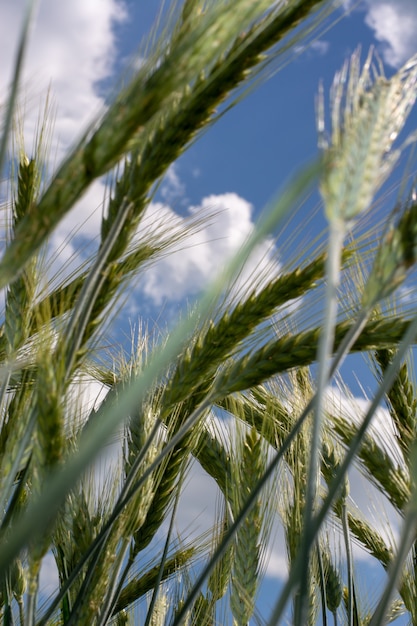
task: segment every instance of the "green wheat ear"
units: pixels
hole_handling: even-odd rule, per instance
[[[372,270],[365,287],[362,299],[362,304],[365,309],[371,309],[379,300],[389,296],[405,281],[408,272],[415,264],[417,260],[417,204],[413,192],[396,224],[390,222],[378,249]]]
[[[290,312],[284,334],[275,333],[276,312],[324,281],[326,254],[312,253],[306,262],[295,259],[293,268],[227,305],[220,300],[255,243],[275,229],[283,213],[292,208],[322,167],[308,168],[282,196],[244,249],[187,320],[156,345],[144,339],[130,364],[102,363],[101,345],[108,340],[105,315],[132,274],[176,241],[170,232],[154,233],[136,246],[134,234],[160,177],[208,125],[217,120],[216,108],[279,52],[272,48],[316,8],[334,4],[327,0],[295,0],[291,3],[245,0],[183,0],[171,30],[167,28],[155,52],[66,159],[39,199],[41,156],[19,158],[10,239],[0,277],[7,284],[6,309],[0,352],[5,361],[23,353],[29,360],[0,385],[0,511],[3,533],[0,546],[0,620],[10,625],[13,610],[23,626],[133,624],[146,604],[149,608],[144,626],[184,625],[209,626],[233,621],[238,626],[256,621],[256,598],[271,519],[284,499],[283,523],[292,567],[280,601],[293,592],[296,606],[304,571],[308,571],[307,618],[300,626],[317,623],[320,597],[316,587],[321,583],[323,612],[328,608],[336,619],[342,615],[345,571],[320,533],[320,519],[334,527],[342,517],[350,532],[387,570],[394,561],[394,550],[360,515],[346,508],[346,479],[338,473],[350,451],[367,475],[403,515],[414,488],[410,454],[415,438],[415,394],[407,368],[398,365],[396,381],[387,395],[406,464],[398,468],[368,430],[362,437],[362,450],[355,449],[357,430],[341,419],[323,419],[323,437],[317,439],[317,492],[312,499],[312,526],[303,523],[311,441],[304,424],[314,391],[307,367],[317,361],[317,348],[325,323],[295,328]],[[416,96],[417,61],[415,57],[388,81],[369,58],[361,72],[357,53],[334,82],[332,110],[332,146],[325,150],[322,190],[329,219],[343,226],[369,207],[370,199],[392,168],[401,150],[391,150]],[[35,257],[38,248],[91,182],[123,158],[127,161],[113,190],[102,225],[99,252],[72,279],[49,293],[43,283],[45,270]],[[167,518],[175,519],[177,494],[183,489],[185,467],[193,456],[217,485],[226,512],[214,521],[211,536],[171,542],[171,532],[165,533]],[[416,259],[416,202],[412,198],[395,226],[388,229],[377,256],[362,303],[367,309],[401,282]],[[403,351],[402,336],[414,328],[406,316],[384,314],[369,320],[344,351],[355,324],[351,310],[334,320],[334,343],[328,353],[376,350],[382,373]],[[67,390],[86,374],[110,387],[105,402],[82,425]],[[83,474],[122,421],[125,427],[118,432],[122,472],[112,469],[106,486],[99,491],[92,472]],[[388,602],[389,615],[394,616],[405,607],[416,624],[416,567],[409,557],[398,589],[402,602]],[[44,552],[51,545],[55,556],[61,589],[41,607],[38,575]],[[233,424],[233,445],[213,435],[206,414],[225,410]],[[149,544],[159,529],[166,539],[163,556]],[[307,557],[297,570],[302,539],[306,538]],[[206,557],[210,560],[205,580],[198,574]],[[348,607],[354,603],[348,565]],[[334,442],[336,436],[345,442],[345,458]],[[332,264],[334,247],[326,255]]]
[[[389,80],[385,78],[381,65],[377,67],[371,50],[361,73],[358,50],[336,76],[331,93],[332,104],[331,117],[332,122],[331,145],[325,152],[327,171],[321,185],[321,190],[325,203],[326,213],[330,221],[335,220],[349,221],[368,209],[376,192],[392,170],[401,153],[401,148],[392,150],[394,141],[402,129],[415,102],[417,94],[417,56],[413,58]],[[319,120],[320,129],[324,128],[324,120]]]
[[[230,605],[236,624],[247,624],[252,615],[255,607],[255,596],[259,584],[261,539],[262,526],[265,519],[265,513],[262,513],[262,502],[260,497],[246,517],[236,535],[231,582],[231,590]],[[254,427],[247,433],[241,444],[239,455],[236,459],[238,463],[236,479],[236,484],[231,485],[231,507],[233,516],[236,516],[256,485],[265,470],[266,464],[266,454],[262,439]]]
[[[340,605],[341,605],[343,593],[343,586],[339,569],[335,564],[332,557],[329,545],[325,543],[322,547],[322,557],[323,561],[326,595],[327,609],[335,616]]]

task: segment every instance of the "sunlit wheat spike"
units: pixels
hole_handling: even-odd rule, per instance
[[[406,608],[403,601],[400,599],[394,599],[392,602],[388,612],[387,617],[389,623],[394,622],[399,618],[406,613]]]
[[[167,622],[166,618],[170,604],[167,594],[162,592],[158,595],[152,615],[150,621],[150,626],[165,626],[166,622]]]
[[[77,603],[73,610],[77,618],[79,623],[94,623],[100,615],[105,599],[114,584],[115,572],[120,570],[120,559],[125,557],[126,549],[120,548],[120,537],[123,536],[126,519],[123,515],[119,517],[112,526],[111,530],[97,559],[94,559],[94,567],[91,573],[91,577],[85,587],[81,586],[79,593],[75,601]]]
[[[392,150],[394,141],[402,130],[416,98],[417,56],[412,59],[390,79],[385,78],[381,66],[375,64],[372,49],[361,72],[360,70],[359,51],[355,52],[336,77],[333,85],[331,97],[331,116],[332,122],[331,143],[325,154],[327,169],[321,184],[321,191],[324,199],[326,214],[330,220],[348,221],[368,209],[376,192],[390,173],[400,154],[401,148]]]
[[[143,472],[155,459],[160,447],[155,443],[150,445],[148,451],[143,458],[143,462],[139,468],[135,470],[133,466],[136,458],[140,453],[145,445],[153,427],[155,422],[155,417],[153,413],[153,407],[144,406],[141,411],[130,419],[126,431],[126,456],[124,464],[124,470],[126,477],[130,480],[134,480],[140,477]],[[154,498],[158,482],[156,476],[151,474],[141,487],[135,494],[128,506],[126,513],[127,521],[124,532],[127,539],[135,532],[143,526]]]
[[[25,155],[23,155],[20,160],[18,172],[18,183],[17,196],[13,205],[14,227],[18,224],[21,219],[30,212],[32,205],[35,201],[39,190],[40,176],[38,166],[35,159],[30,159]]]
[[[328,545],[322,552],[325,573],[326,593],[327,608],[335,615],[342,601],[343,587],[340,572],[335,565],[332,559]]]
[[[30,478],[31,488],[35,494],[40,492],[45,478],[53,467],[58,468],[64,457],[64,423],[63,404],[60,389],[61,381],[59,369],[53,366],[50,339],[45,333],[38,347],[38,356],[37,370],[38,378],[34,395],[33,409],[36,422],[31,440]],[[51,528],[46,527],[42,538],[35,542],[28,549],[28,615],[35,614],[39,582],[39,574],[43,559],[50,547],[52,541]]]
[[[412,622],[417,620],[417,608],[415,600],[416,589],[415,572],[415,568],[414,563],[410,564],[406,564],[404,568],[401,582],[398,589],[404,608],[407,610]]]
[[[216,382],[219,396],[246,389],[259,384],[276,374],[298,367],[310,365],[316,360],[318,342],[321,330],[318,328],[292,335],[286,335],[268,343],[259,349],[239,359],[235,359],[231,366],[223,370],[219,375]],[[383,320],[370,320],[352,347],[352,351],[372,350],[378,346],[383,347],[390,347],[399,343],[410,323],[402,318],[392,319],[387,318]],[[335,336],[334,351],[340,344],[352,325],[351,321],[347,320],[337,324],[335,330]]]
[[[214,603],[212,599],[207,597],[202,593],[200,593],[195,602],[190,614],[190,623],[194,624],[198,624],[200,626],[211,626],[214,621]]]
[[[87,501],[88,496],[84,489],[84,485],[80,485],[78,489],[74,490],[69,496],[59,516],[53,532],[53,536],[54,540],[53,549],[60,579],[65,581],[74,566],[92,541],[100,525],[95,523],[88,506]],[[82,582],[78,579],[73,586],[70,593],[70,597],[75,597],[81,583]],[[74,538],[74,542],[68,542],[68,535]]]
[[[417,203],[411,201],[405,208],[398,222],[389,224],[378,249],[371,272],[363,292],[362,304],[365,309],[371,308],[381,299],[389,296],[405,281],[408,271],[415,265],[417,258]]]
[[[308,432],[305,425],[294,439],[285,455],[285,470],[280,474],[281,478],[279,505],[279,510],[285,535],[285,544],[290,572],[299,553],[305,529],[304,520],[306,499],[308,451]],[[303,394],[309,395],[309,385],[304,372],[289,373],[287,385],[283,382],[281,392],[292,397],[290,419],[282,424],[284,438],[285,440],[285,431],[291,431],[295,418],[305,401]],[[317,554],[314,550],[309,563],[305,565],[307,576],[307,584],[305,601],[307,609],[306,624],[316,624],[319,599],[318,586],[319,571]],[[297,611],[298,597],[293,598],[293,613]]]
[[[25,273],[14,284],[10,285],[7,291],[4,327],[8,353],[18,349],[29,335],[32,318],[32,311],[37,279],[36,274],[36,259],[27,266]],[[39,189],[39,172],[37,162],[33,159],[29,160],[24,154],[19,161],[16,198],[12,206],[13,217],[11,238],[15,237],[15,228],[24,217],[30,212],[32,205],[36,200]]]
[[[153,538],[165,519],[167,509],[173,500],[176,488],[178,488],[180,478],[190,457],[191,441],[195,433],[191,433],[188,437],[185,437],[181,445],[176,446],[173,452],[168,456],[168,461],[164,467],[158,482],[154,488],[153,495],[150,503],[142,526],[136,530],[133,536],[134,544],[132,548],[131,553],[135,555],[146,547]]]
[[[115,614],[130,606],[137,600],[153,589],[158,579],[159,565],[149,569],[142,575],[135,575],[125,585],[122,590],[113,612]],[[172,555],[166,560],[162,574],[162,582],[178,574],[181,570],[196,554],[198,548],[190,547],[184,547],[184,549],[179,550]]]
[[[193,454],[207,473],[215,480],[222,492],[226,495],[228,485],[230,485],[232,468],[231,463],[230,454],[218,437],[212,435],[208,428],[203,425],[200,432],[198,442],[193,451]]]
[[[197,445],[202,419],[182,439],[174,448],[165,461],[161,465],[155,477],[151,501],[146,512],[146,516],[142,526],[133,533],[133,544],[131,550],[131,557],[135,556],[148,545],[165,519],[167,509],[175,496],[176,490],[181,488],[181,481],[191,454]],[[160,414],[168,425],[168,433],[173,434],[178,430],[196,406],[196,400],[191,395],[190,402],[177,406],[175,410],[165,412],[162,406]]]
[[[371,555],[372,555],[387,568],[392,559],[394,554],[393,550],[376,530],[364,519],[350,512],[349,513],[349,526],[352,532]]]
[[[261,498],[257,503],[252,507],[236,535],[233,571],[231,581],[231,590],[230,605],[236,624],[247,624],[254,611],[255,596],[259,581],[260,557],[260,543],[263,520]],[[246,435],[241,448],[241,458],[237,457],[237,482],[232,487],[231,507],[234,515],[236,515],[255,486],[265,469],[266,463],[266,456],[265,449],[262,449],[262,441],[254,427]]]
[[[32,435],[34,427],[31,409],[34,398],[34,391],[29,382],[27,383],[25,374],[21,377],[18,388],[9,394],[7,409],[6,409],[0,433],[0,493],[7,498],[8,489],[14,489],[13,484],[15,476],[13,473],[24,467],[28,461],[31,449],[31,437],[25,443],[25,433]],[[19,462],[16,468],[16,460]],[[10,478],[12,478],[12,482],[10,485]]]
[[[24,595],[26,591],[27,587],[27,576],[21,560],[17,559],[13,564],[11,568],[10,575],[10,582],[11,590],[19,608],[19,615],[20,623],[24,625]]]
[[[189,390],[191,386],[196,386],[199,380],[207,380],[207,375],[213,373],[217,367],[236,351],[243,340],[276,309],[291,300],[301,296],[310,289],[314,288],[319,280],[323,278],[325,255],[319,255],[304,267],[290,272],[285,272],[268,282],[266,286],[258,291],[253,290],[243,301],[239,302],[229,311],[221,312],[219,319],[212,321],[203,328],[197,336],[193,344],[187,350],[181,359],[174,373],[166,393],[165,403],[173,403],[183,400],[184,390]]]
[[[127,626],[129,623],[129,617],[128,613],[124,610],[122,610],[116,615],[115,622],[115,626]]]
[[[411,479],[408,471],[404,468],[397,465],[390,454],[382,448],[382,447],[370,433],[364,439],[359,455],[365,469],[366,468],[369,479],[377,484],[379,489],[383,492],[399,512],[403,511],[410,497],[411,489]],[[334,430],[345,444],[349,445],[357,431],[357,427],[345,418],[337,416],[334,421]]]
[[[408,363],[403,363],[391,388],[388,392],[386,398],[389,411],[396,428],[396,438],[403,453],[404,462],[408,465],[410,460],[410,453],[415,437],[416,432],[417,398],[413,382],[410,380]],[[384,372],[394,356],[394,350],[387,349],[375,351],[374,356],[378,369],[378,379],[381,379]]]
[[[233,566],[235,548],[233,542],[231,542],[221,557],[216,563],[214,568],[208,580],[208,588],[211,594],[212,599],[216,602],[226,594],[229,584]],[[221,541],[227,532],[230,526],[230,516],[227,512],[227,507],[225,507],[222,523],[219,526],[214,542]],[[232,482],[228,482],[229,486],[232,486]]]
[[[62,372],[57,364],[53,359],[53,351],[51,345],[51,338],[44,336],[42,349],[39,349],[39,361],[37,365],[37,416],[37,432],[39,461],[44,472],[50,471],[53,466],[57,466],[64,458],[65,440],[65,422],[64,405],[62,401]]]
[[[60,576],[64,582],[82,559],[106,522],[116,500],[116,494],[119,484],[119,473],[115,463],[111,476],[107,476],[103,484],[103,475],[100,492],[98,488],[99,479],[94,469],[83,477],[80,485],[69,494],[63,516],[57,528],[56,553]],[[71,607],[75,619],[81,623],[88,620],[92,623],[98,618],[102,607],[107,605],[102,594],[105,588],[107,593],[111,593],[115,573],[119,568],[118,559],[124,555],[122,538],[127,518],[122,515],[117,518],[110,527],[103,544],[81,571],[70,591]],[[68,531],[73,538],[73,545],[68,544]],[[98,601],[101,595],[102,602]]]
[[[195,17],[202,12],[203,8],[203,2],[200,0],[185,0],[182,10],[181,14],[182,22],[185,23],[186,21]]]
[[[368,601],[365,596],[366,605],[365,602],[358,602],[358,594],[355,593],[354,600],[352,616],[354,624],[368,626],[370,622],[372,612],[370,608],[368,608]],[[349,609],[349,594],[348,589],[345,585],[343,588],[343,602],[346,613]]]
[[[335,473],[336,469],[340,466],[342,457],[342,447],[337,444],[330,436],[332,429],[332,425],[329,425],[324,435],[323,443],[321,452],[322,458],[322,473],[325,480],[329,485]]]

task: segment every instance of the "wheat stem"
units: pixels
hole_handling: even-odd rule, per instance
[[[319,456],[321,448],[324,394],[325,388],[329,381],[331,366],[330,360],[333,349],[334,335],[334,330],[337,314],[337,290],[339,283],[339,277],[342,247],[345,234],[344,224],[339,220],[333,220],[330,225],[329,246],[326,268],[327,283],[325,298],[326,309],[322,330],[320,335],[317,358],[318,362],[318,373],[316,397],[311,433],[309,464],[307,474],[306,503],[304,510],[304,529],[300,549],[306,565],[300,581],[300,590],[295,609],[295,620],[301,624],[306,622],[308,609],[307,603],[308,587],[309,539],[308,535],[314,513],[320,462]]]
[[[180,489],[178,488],[175,496],[173,509],[171,514],[170,521],[163,552],[160,562],[158,574],[155,583],[150,604],[148,609],[144,626],[150,626],[150,623],[154,610],[158,596],[159,588],[163,575],[167,559],[169,546],[173,530],[174,522],[176,516],[180,493]],[[182,484],[182,478],[180,477],[178,485]]]

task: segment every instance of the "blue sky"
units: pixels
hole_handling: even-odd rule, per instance
[[[163,215],[180,228],[186,215],[215,210],[219,213],[212,225],[198,234],[189,248],[180,250],[162,265],[154,267],[140,284],[135,286],[127,304],[131,319],[143,314],[151,320],[159,319],[162,311],[179,310],[187,297],[193,297],[214,275],[227,256],[236,249],[251,230],[257,216],[290,176],[317,153],[317,136],[315,122],[315,98],[321,80],[327,95],[335,73],[359,44],[365,57],[371,45],[375,46],[389,75],[417,51],[417,3],[413,0],[361,0],[343,3],[331,18],[342,18],[304,49],[284,58],[284,68],[277,60],[275,73],[222,118],[184,154],[169,172],[156,199],[159,203],[148,216],[149,224]],[[28,52],[21,96],[25,100],[26,140],[30,151],[45,87],[50,83],[56,117],[51,154],[51,169],[81,133],[83,126],[99,112],[118,73],[137,52],[140,41],[149,30],[159,10],[160,0],[99,0],[59,2],[55,0],[41,0],[37,18]],[[69,233],[81,224],[83,240],[93,239],[98,233],[104,188],[99,180],[54,234],[51,243],[53,249],[60,252],[57,263],[68,271],[77,263],[77,247],[82,239],[67,240]],[[22,13],[23,0],[0,0],[0,85],[7,84]],[[282,554],[277,546],[273,551],[269,569],[270,581],[275,580],[284,566]],[[267,241],[254,265],[259,264],[261,256],[277,270],[284,259],[274,256]],[[318,198],[317,194],[295,218],[294,226],[302,227]],[[308,227],[312,236],[322,231],[326,223],[319,211]],[[198,478],[190,487],[190,502],[199,490]],[[394,190],[386,207],[394,207],[396,196]],[[414,111],[409,124],[416,126],[417,116]],[[269,582],[262,593],[267,593],[273,583]],[[398,171],[392,180],[398,182],[401,176]],[[342,17],[348,7],[352,12]]]
[[[193,244],[184,254],[174,257],[179,267],[171,267],[182,287],[176,290],[163,279],[167,268],[154,268],[140,290],[147,314],[155,307],[159,312],[162,301],[173,307],[186,296],[192,296],[198,287],[213,278],[215,267],[211,260],[220,260],[242,242],[262,209],[283,186],[290,176],[317,153],[317,136],[315,120],[315,98],[321,80],[327,97],[335,73],[354,50],[361,44],[364,59],[370,45],[374,45],[384,62],[388,74],[415,52],[414,26],[417,22],[417,9],[414,0],[376,1],[344,2],[327,23],[337,21],[334,26],[317,36],[305,50],[278,58],[272,67],[278,71],[224,116],[186,152],[169,172],[157,200],[164,202],[167,213],[180,226],[179,216],[206,211],[208,207],[219,212],[217,226],[202,234],[199,239],[206,237],[203,255]],[[59,161],[67,147],[75,142],[85,124],[98,113],[119,73],[137,53],[140,43],[149,31],[161,4],[158,0],[148,2],[111,0],[85,2],[78,0],[65,4],[42,0],[27,57],[22,96],[25,100],[26,142],[30,146],[35,129],[42,95],[46,86],[50,85],[56,115],[50,163]],[[89,218],[80,231],[90,240],[98,234],[104,188],[103,181],[97,181],[72,214],[56,229],[51,246],[57,250],[74,227]],[[0,55],[3,60],[0,81],[5,84],[20,21],[23,1],[2,4]],[[295,218],[294,225],[304,225],[307,214],[319,199],[317,194]],[[60,258],[68,261],[78,246],[75,238]],[[326,224],[320,210],[314,220],[314,227],[320,233]],[[339,19],[350,4],[351,14]],[[241,236],[236,236],[236,221],[241,226]],[[135,314],[135,302],[131,300],[130,307]]]

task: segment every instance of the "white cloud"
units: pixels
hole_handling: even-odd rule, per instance
[[[54,556],[53,556],[52,552],[48,552],[43,559],[41,567],[40,574],[39,588],[41,589],[42,595],[46,598],[50,597],[58,590],[59,586],[59,581],[58,572]]]
[[[413,0],[367,0],[367,13],[365,18],[365,22],[374,32],[375,39],[381,43],[382,55],[385,62],[394,67],[398,67],[402,64],[411,56],[417,52],[417,40],[415,34],[417,30],[417,3]]]
[[[78,375],[72,382],[68,392],[68,401],[71,406],[72,411],[81,411],[81,419],[86,417],[93,410],[97,410],[100,405],[106,396],[108,391],[108,387],[93,377],[88,375]]]
[[[143,293],[159,306],[164,300],[178,301],[188,295],[197,294],[214,279],[223,268],[228,259],[239,249],[254,229],[251,204],[234,192],[204,197],[200,205],[190,207],[189,213],[194,218],[212,215],[211,219],[203,223],[197,232],[190,233],[185,242],[179,243],[145,273],[141,287]],[[273,257],[274,249],[271,241],[267,240],[256,250],[249,261],[248,266],[240,277],[240,285],[244,284],[255,270],[260,273],[277,272],[280,267]],[[160,204],[154,204],[149,208],[145,222],[146,233],[162,224],[170,223],[171,232],[181,232],[186,226],[186,219],[175,214],[170,208]]]
[[[312,41],[305,44],[295,46],[294,50],[298,54],[305,53],[309,57],[316,56],[320,57],[326,55],[329,49],[329,42],[324,40],[317,39]]]
[[[150,307],[179,302],[185,298],[199,295],[224,269],[227,262],[239,249],[254,229],[253,206],[234,192],[204,197],[199,205],[189,207],[186,215],[180,215],[168,205],[156,202],[147,206],[135,237],[136,243],[167,241],[168,248],[139,275],[132,289],[125,292],[124,310],[133,318],[138,314],[137,299],[140,295],[141,304]],[[94,253],[98,243],[106,189],[102,181],[95,181],[77,205],[58,225],[50,237],[47,265],[49,283],[55,285],[61,283],[65,278],[75,274],[86,260]],[[232,298],[240,290],[248,290],[248,285],[260,287],[266,280],[281,270],[273,240],[268,238],[255,249],[229,293]],[[182,205],[186,199],[184,187],[174,168],[173,181]]]
[[[53,126],[49,170],[62,159],[67,149],[78,139],[88,123],[104,108],[105,102],[98,89],[98,83],[112,75],[114,62],[117,55],[114,25],[127,17],[122,0],[73,0],[67,3],[57,2],[53,0],[41,0],[28,44],[20,90],[21,115],[24,119],[24,138],[26,150],[30,153],[34,144],[37,127],[42,115],[46,93],[49,87],[52,103],[53,119],[47,119]],[[74,208],[60,223],[52,235],[49,248],[51,256],[49,266],[51,279],[59,273],[61,278],[72,273],[83,258],[79,240],[74,240],[73,235],[82,235],[92,242],[99,233],[105,187],[102,179],[94,182]],[[0,84],[4,89],[9,84],[21,25],[24,4],[23,0],[17,0],[2,6],[0,24]]]
[[[174,162],[168,169],[165,175],[165,177],[160,190],[161,195],[164,201],[171,204],[180,200],[182,204],[186,201],[185,194],[185,186],[178,174],[178,166]]]
[[[31,145],[38,118],[38,97],[44,97],[46,89],[50,86],[56,109],[55,133],[63,150],[76,140],[87,123],[100,111],[104,102],[97,90],[97,83],[111,76],[116,53],[113,25],[126,17],[126,13],[121,0],[73,0],[68,3],[58,3],[53,0],[42,0],[30,38],[24,65],[23,80],[21,86],[21,100],[27,99],[25,116],[27,145]],[[0,31],[0,84],[3,88],[9,84],[25,4],[22,0],[11,3],[3,3],[1,10]]]
[[[176,516],[176,528],[180,536],[195,537],[205,532],[209,531],[215,521],[215,516],[217,509],[217,500],[219,496],[219,491],[215,482],[201,467],[197,462],[193,461],[190,465],[189,472],[187,475],[185,487],[182,493]]]
[[[320,56],[324,56],[328,51],[329,49],[329,45],[330,45],[328,41],[324,40],[317,39],[312,42],[309,47],[313,52]]]
[[[75,143],[87,126],[105,106],[104,98],[99,91],[99,82],[111,77],[117,54],[114,25],[127,17],[123,0],[73,0],[68,3],[58,3],[53,0],[40,0],[39,8],[29,40],[20,89],[20,107],[24,122],[24,138],[26,150],[30,153],[34,144],[38,124],[42,117],[46,94],[49,87],[52,105],[49,122],[53,124],[49,171],[61,160],[70,146]],[[98,235],[101,218],[101,206],[104,196],[105,188],[102,179],[93,183],[77,205],[55,230],[50,241],[50,250],[54,263],[50,262],[51,274],[61,273],[68,274],[75,269],[82,257],[77,247],[78,242],[70,239],[70,234],[78,232],[92,240]],[[23,0],[17,0],[11,3],[3,3],[0,12],[0,84],[4,92],[10,81],[22,19],[24,4]]]
[[[265,559],[266,561],[266,565],[265,576],[283,581],[287,580],[288,572],[288,559],[286,555],[286,551],[283,549],[284,543],[283,542],[276,542],[268,546]]]
[[[57,226],[50,236],[48,243],[48,252],[44,265],[46,272],[47,285],[40,285],[41,289],[47,286],[48,290],[62,283],[65,279],[78,273],[83,264],[95,253],[98,245],[101,221],[103,210],[103,202],[106,191],[104,184],[100,179],[92,183],[82,198]]]

